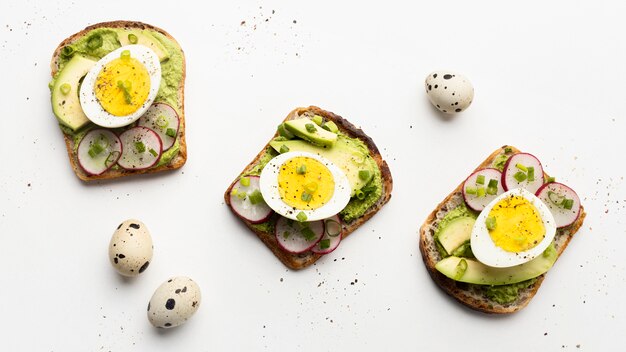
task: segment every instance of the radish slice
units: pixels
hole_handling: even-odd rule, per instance
[[[174,145],[178,133],[180,121],[177,113],[170,105],[163,103],[155,103],[149,107],[147,111],[138,119],[138,126],[143,126],[151,129],[159,135],[163,144],[163,151],[166,151]]]
[[[142,126],[137,126],[124,131],[119,137],[123,146],[123,150],[118,162],[121,167],[125,169],[137,170],[144,169],[151,167],[157,163],[162,153],[162,143],[157,133],[150,129]]]
[[[286,251],[295,254],[306,252],[315,246],[322,238],[324,234],[324,223],[322,220],[310,222],[305,222],[301,223],[284,217],[280,217],[277,222],[275,227],[276,229],[275,235],[279,245]]]
[[[534,194],[544,183],[543,169],[539,160],[531,154],[525,153],[519,153],[510,157],[507,161],[504,166],[502,177],[502,181],[505,192],[506,191],[517,188],[523,188]]]
[[[552,183],[547,183],[538,190],[536,194],[549,208],[555,220],[556,226],[560,228],[568,226],[575,222],[579,216],[581,208],[580,199],[574,190],[563,184],[554,182]]]
[[[249,186],[244,186],[242,183],[242,178],[238,180],[236,184],[232,187],[230,195],[230,204],[235,213],[241,218],[254,224],[263,223],[269,219],[273,212],[271,208],[262,199],[257,200],[256,196],[252,196],[252,201],[250,195],[256,192],[260,195],[259,176],[247,176],[246,178],[249,182]]]
[[[477,171],[470,175],[464,182],[462,191],[465,202],[470,208],[476,211],[482,211],[491,201],[504,192],[501,180],[502,178],[502,174],[499,170],[492,168],[486,168]]]
[[[335,216],[322,220],[324,223],[324,234],[320,241],[312,248],[312,252],[320,254],[327,254],[335,250],[339,245],[342,239],[343,232],[343,228],[341,220],[336,214]]]
[[[122,152],[122,144],[119,138],[111,131],[104,129],[95,129],[88,132],[83,138],[79,144],[77,152],[78,160],[80,166],[88,175],[99,175],[105,172],[117,162]]]

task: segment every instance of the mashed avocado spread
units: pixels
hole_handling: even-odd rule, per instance
[[[156,38],[168,52],[169,57],[161,62],[161,81],[155,101],[166,103],[174,108],[180,116],[182,103],[179,94],[180,83],[183,78],[183,56],[181,48],[172,40],[156,31],[149,31],[149,34]],[[56,78],[73,56],[78,53],[97,60],[121,46],[118,35],[125,29],[119,28],[98,28],[90,31],[70,44],[69,50],[62,50],[58,63],[59,69],[49,85],[50,89],[54,86]],[[60,125],[63,132],[74,139],[75,152],[80,141],[89,130],[95,127],[94,123],[90,123],[79,131],[75,132],[70,129]],[[162,154],[160,160],[154,167],[166,165],[177,156],[180,149],[179,136],[174,145]],[[102,45],[93,45],[97,43]]]

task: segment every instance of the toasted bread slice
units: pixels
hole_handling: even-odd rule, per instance
[[[352,138],[356,138],[364,142],[368,149],[371,157],[374,159],[381,173],[382,183],[382,194],[375,204],[368,208],[363,215],[348,223],[343,223],[342,239],[346,237],[377,213],[390,199],[393,186],[393,180],[388,165],[383,159],[378,149],[371,138],[367,136],[364,132],[342,117],[331,112],[326,111],[314,106],[310,106],[307,108],[297,108],[290,112],[284,121],[296,118],[306,112],[310,112],[316,115],[322,116],[326,120],[333,121],[338,127],[340,132]],[[281,249],[276,240],[274,232],[266,232],[261,230],[246,220],[241,219],[249,229],[257,235],[261,240],[275,255],[282,262],[288,267],[292,269],[302,269],[316,262],[322,255],[313,253],[311,251],[300,254],[292,254]],[[232,209],[230,202],[230,195],[232,188],[242,175],[246,175],[257,166],[270,147],[268,143],[254,159],[251,163],[247,165],[241,173],[226,190],[224,197],[226,204]],[[276,133],[272,139],[278,135]],[[271,220],[275,222],[275,218]]]
[[[178,47],[182,56],[182,77],[178,90],[178,106],[173,107],[179,112],[180,123],[178,136],[179,150],[177,155],[168,163],[164,165],[140,170],[111,169],[100,175],[88,175],[79,165],[77,155],[75,151],[76,147],[73,136],[63,131],[67,151],[71,166],[76,175],[83,181],[87,181],[109,179],[113,179],[130,175],[155,173],[156,172],[181,168],[185,163],[187,159],[187,149],[185,135],[184,90],[184,85],[186,74],[186,67],[184,53],[177,41],[167,32],[157,27],[147,24],[135,21],[113,21],[94,24],[67,38],[58,45],[53,54],[51,62],[51,73],[53,77],[58,73],[61,55],[61,50],[67,45],[71,44],[88,33],[92,30],[100,28],[115,28],[144,29],[154,31],[159,33],[166,37]]]
[[[539,276],[535,282],[526,288],[520,289],[518,297],[515,301],[505,304],[501,304],[492,300],[485,295],[480,285],[470,284],[455,281],[445,276],[435,268],[435,264],[442,259],[435,242],[434,235],[440,222],[448,212],[464,202],[462,191],[462,183],[436,207],[428,217],[420,229],[420,238],[419,245],[424,263],[432,279],[449,295],[469,308],[486,313],[497,314],[513,313],[525,307],[537,292],[545,277],[545,273]],[[574,235],[582,225],[586,214],[581,205],[581,211],[577,220],[566,228],[558,229],[554,241],[558,256],[562,254]],[[475,169],[475,171],[487,167],[492,167],[497,157],[505,152],[505,148],[510,148],[512,154],[519,153],[519,149],[509,146],[504,146],[495,151]]]

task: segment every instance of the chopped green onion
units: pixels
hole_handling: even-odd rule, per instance
[[[135,148],[138,153],[142,153],[145,152],[146,149],[144,143],[140,141],[134,143]]]
[[[506,147],[505,146],[504,151],[506,154],[512,153],[512,148],[510,147]]]
[[[479,185],[484,185],[485,181],[485,176],[483,175],[478,175],[476,179],[476,184]]]
[[[88,39],[87,44],[87,48],[91,50],[93,50],[97,49],[101,47],[103,43],[103,40],[101,36],[96,34],[97,35],[93,35]]]
[[[68,95],[71,90],[71,85],[68,83],[64,83],[60,85],[60,90],[63,95]]]
[[[303,175],[305,174],[307,169],[305,164],[301,164],[303,165],[298,166],[296,171],[297,173],[298,174]]]
[[[366,158],[365,154],[364,154],[360,152],[354,152],[352,155],[352,160],[355,164],[360,165],[361,165],[365,162]]]
[[[320,244],[320,249],[328,249],[330,246],[330,239],[324,239],[320,241],[319,246]]]
[[[534,173],[534,167],[530,166],[526,169],[528,169],[527,175],[528,179],[528,181],[534,181],[535,178]]]
[[[247,192],[238,192],[237,197],[242,200],[245,200],[247,196]]]
[[[338,132],[338,128],[336,124],[332,121],[326,121],[321,127],[324,129],[334,133],[336,133]]]
[[[76,50],[75,49],[72,45],[67,45],[66,47],[65,45],[61,51],[61,56],[67,58],[68,58],[72,57]]]
[[[477,193],[477,188],[471,187],[466,187],[465,191],[467,192],[465,193],[472,195],[476,195]]]
[[[319,186],[318,183],[314,182],[310,182],[304,185],[305,192],[306,191],[311,194],[316,192]]]
[[[325,225],[325,230],[326,234],[330,237],[334,237],[338,236],[341,232],[341,225],[336,221],[332,219],[327,219],[324,221]],[[332,229],[334,226],[334,230]]]
[[[165,116],[163,115],[159,115],[156,120],[155,123],[159,128],[164,129],[168,127],[169,123],[169,122]]]
[[[305,222],[307,219],[307,215],[303,212],[302,211],[298,213],[296,217],[299,222]]]
[[[300,231],[306,241],[310,241],[316,238],[316,236],[314,232],[309,228],[311,227],[306,226]]]
[[[486,189],[481,187],[482,188],[477,188],[477,194],[475,194],[479,197],[485,197],[486,195]]]
[[[177,137],[176,136],[176,130],[172,128],[167,128],[166,132],[165,134],[170,137],[173,138]]]
[[[309,123],[305,124],[305,126],[306,130],[310,133],[314,133],[316,130],[316,129],[315,125],[311,123]]]
[[[519,182],[522,182],[527,179],[527,175],[523,172],[521,171],[517,171],[519,172],[515,173],[513,177]]]
[[[360,170],[358,174],[360,179],[364,181],[368,180],[370,177],[370,171],[368,170]]]
[[[548,197],[550,201],[554,204],[558,206],[561,206],[565,199],[565,197],[564,196],[552,191],[548,191]]]
[[[283,233],[283,237],[286,239],[290,236],[290,232],[288,231],[284,231]]]
[[[496,195],[497,193],[497,187],[487,187],[486,189],[486,193],[490,195]]]
[[[498,180],[494,179],[490,179],[488,183],[488,188],[497,188],[498,184]]]
[[[98,143],[96,143],[91,145],[88,151],[88,153],[91,158],[95,158],[98,155],[103,151],[104,151],[104,147]]]
[[[129,50],[123,50],[120,55],[120,57],[122,60],[126,60],[130,59],[131,55]]]
[[[488,230],[494,230],[496,227],[496,218],[494,217],[487,217],[485,221],[485,224]]]
[[[361,200],[365,199],[365,193],[363,191],[359,190],[358,189],[355,193],[355,194],[357,198],[357,199]]]
[[[556,178],[551,176],[547,178],[546,182],[548,183],[552,183],[556,181]]]
[[[527,172],[528,170],[529,169],[525,166],[519,163],[515,164],[516,168],[524,172]]]
[[[110,152],[106,159],[104,163],[107,167],[114,163],[118,158],[120,154],[120,152],[118,151],[114,151]]]
[[[255,205],[264,201],[263,197],[260,191],[261,190],[256,189],[251,193],[249,195],[249,199],[252,204]]]
[[[129,35],[128,33],[128,39],[131,44],[137,44],[138,42],[138,37],[134,34],[130,33]]]
[[[564,199],[562,203],[564,209],[571,210],[573,206],[575,200],[566,198],[567,199]]]
[[[285,153],[289,152],[289,148],[285,145],[283,144],[280,148],[279,152],[282,154]]]
[[[468,266],[466,261],[465,259],[461,259],[457,265],[455,269],[456,269],[456,272],[454,276],[454,280],[459,280],[462,278],[466,271]]]
[[[242,177],[240,180],[241,185],[245,187],[248,187],[250,184],[250,179],[247,177]]]
[[[132,100],[130,93],[132,83],[129,81],[122,82],[121,80],[118,80],[117,84],[118,88],[122,90],[124,95],[125,100],[127,104],[131,104]]]
[[[369,185],[362,188],[361,189],[366,195],[376,190],[378,188],[374,185]]]
[[[323,121],[323,120],[322,116],[316,115],[314,117],[313,115],[312,121],[319,126],[321,126]]]
[[[231,193],[231,195],[236,196],[238,193],[238,189],[236,188],[232,188]]]
[[[307,203],[311,201],[312,199],[312,195],[309,193],[305,191],[304,190],[301,196],[301,200],[307,202]]]
[[[286,138],[287,139],[291,139],[295,137],[296,136],[292,133],[286,128],[284,122],[277,127],[277,131],[279,135]]]
[[[149,153],[153,155],[155,157],[159,156],[158,155],[158,154],[154,149],[150,148],[149,151]]]

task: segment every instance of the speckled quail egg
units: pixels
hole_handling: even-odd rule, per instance
[[[468,108],[472,102],[474,97],[474,89],[470,81],[463,75],[449,71],[435,71],[428,75],[425,80],[425,88],[430,102],[439,110],[444,113],[452,114],[460,112]]]
[[[111,239],[108,252],[110,261],[117,272],[124,276],[133,277],[138,275],[146,270],[149,265],[153,255],[153,242],[149,231],[145,224],[138,220],[134,219],[130,219],[121,223],[114,232]]]
[[[147,310],[147,315],[149,320],[152,325],[158,328],[170,328],[178,326],[184,323],[193,316],[198,309],[201,301],[201,295],[199,286],[191,279],[183,276],[170,278],[157,288],[149,302]]]

